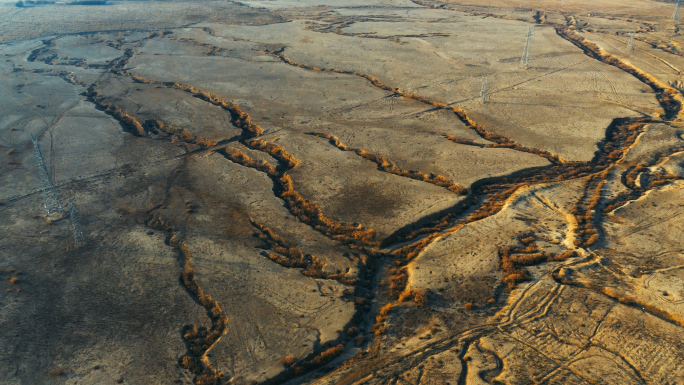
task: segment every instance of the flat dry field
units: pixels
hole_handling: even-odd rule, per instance
[[[673,3],[649,0],[361,0],[115,1],[99,6],[58,4],[16,6],[14,2],[0,2],[0,384],[416,384],[684,384],[684,58],[684,41]]]

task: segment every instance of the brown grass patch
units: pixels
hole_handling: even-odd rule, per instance
[[[289,355],[282,357],[278,362],[284,366],[288,367],[292,367],[295,365],[296,361],[295,356],[293,355]]]

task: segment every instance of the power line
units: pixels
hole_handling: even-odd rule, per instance
[[[32,135],[30,136],[34,146],[34,153],[36,157],[38,165],[41,185],[43,194],[45,211],[49,215],[55,213],[62,213],[64,209],[55,189],[51,176],[45,164],[43,155],[41,151],[37,139]]]
[[[634,48],[633,44],[635,33],[635,31],[631,31],[629,35],[630,35],[630,37],[626,47],[627,51],[632,51]]]
[[[521,57],[521,61],[520,63],[523,68],[528,68],[529,66],[529,53],[530,49],[533,30],[533,26],[528,24],[528,28],[526,38],[526,42],[523,53]]]
[[[677,0],[677,2],[675,8],[671,17],[671,21],[675,22],[679,22],[680,20],[680,6],[681,0]]]
[[[70,217],[72,226],[72,230],[75,244],[77,248],[82,246],[86,244],[86,239],[79,222],[78,218],[78,214],[76,209],[72,201],[68,200],[69,207],[70,211]]]
[[[482,79],[482,85],[480,97],[481,101],[483,104],[488,102],[489,98],[488,81],[487,77],[483,76]]]

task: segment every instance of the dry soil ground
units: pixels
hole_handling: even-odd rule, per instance
[[[120,1],[99,6],[48,4],[22,7],[0,0],[0,383],[5,384],[571,384],[684,384],[684,122],[683,36],[672,3],[655,1],[581,0],[375,0]],[[46,214],[43,185],[52,183],[64,209]],[[42,178],[31,136],[36,136],[51,181]],[[528,64],[521,60],[527,44]]]

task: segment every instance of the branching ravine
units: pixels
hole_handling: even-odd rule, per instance
[[[373,17],[331,16],[329,17],[322,17],[313,22],[307,24],[306,29],[320,33],[332,33],[342,36],[385,40],[392,41],[396,43],[401,43],[400,38],[413,38],[436,37],[446,37],[450,35],[443,33],[404,34],[384,36],[380,36],[374,33],[358,33],[346,32],[341,30],[355,23],[364,22],[372,22],[383,21],[376,16]],[[398,19],[395,17],[390,21],[405,21],[405,19]]]
[[[578,224],[575,247],[589,250],[600,239],[602,215],[618,208],[654,189],[681,178],[680,176],[649,169],[683,148],[673,149],[645,165],[638,164],[630,165],[624,175],[625,185],[633,191],[606,202],[602,202],[602,191],[606,177],[624,158],[648,124],[657,121],[647,118],[616,118],[606,130],[606,136],[592,160],[588,162],[567,162],[558,156],[547,151],[523,146],[510,139],[489,131],[469,117],[466,111],[385,85],[371,75],[343,70],[319,68],[294,62],[280,49],[268,52],[286,64],[309,70],[351,75],[367,79],[373,86],[400,96],[452,112],[468,127],[490,143],[483,144],[448,136],[449,141],[486,148],[505,148],[538,155],[548,160],[553,165],[523,170],[510,175],[475,183],[462,203],[434,222],[418,225],[414,231],[397,233],[385,241],[382,250],[373,230],[337,222],[325,216],[316,203],[305,199],[298,193],[288,172],[300,162],[280,145],[259,138],[264,132],[239,106],[206,91],[174,82],[152,81],[123,69],[135,52],[127,48],[122,56],[107,67],[112,74],[129,77],[139,83],[152,84],[182,91],[208,103],[218,106],[230,114],[232,124],[241,130],[240,143],[249,149],[269,154],[276,162],[275,166],[268,162],[252,160],[245,152],[233,147],[216,147],[222,144],[167,125],[158,120],[140,122],[99,93],[94,83],[87,91],[88,99],[120,122],[124,129],[134,136],[176,141],[218,153],[230,161],[266,174],[273,182],[275,195],[282,200],[289,211],[300,220],[328,237],[363,249],[373,255],[382,255],[391,251],[399,273],[434,241],[467,225],[499,213],[522,188],[581,178],[587,178],[584,193],[571,212]],[[207,353],[226,331],[227,320],[218,304],[202,290],[194,275],[191,255],[178,230],[162,220],[157,213],[150,211],[149,227],[165,232],[168,244],[178,252],[182,265],[181,283],[191,296],[205,308],[213,326],[209,329],[188,325],[182,330],[188,351],[179,364],[195,374],[198,383],[216,383],[222,374],[208,362]],[[680,92],[615,55],[606,52],[580,35],[569,20],[567,25],[553,25],[558,35],[581,49],[586,55],[627,72],[654,90],[664,111],[662,118],[668,120],[679,119],[684,101]],[[289,245],[264,225],[253,222],[267,246],[263,256],[285,267],[301,268],[303,274],[316,278],[333,279],[349,285],[355,284],[343,275],[326,273],[319,259]],[[576,256],[573,251],[554,255],[541,252],[533,240],[498,250],[505,283],[511,288],[531,278],[525,267],[551,261],[560,261]],[[377,164],[382,171],[438,185],[456,193],[466,193],[464,188],[441,176],[399,169],[382,157],[345,146],[334,136],[327,134],[314,134],[328,139],[339,149],[353,152]],[[630,306],[644,307],[646,311],[673,322],[672,315],[632,298],[617,297],[599,288],[594,288]],[[470,343],[475,343],[482,334],[477,333],[450,344],[466,342],[459,356],[462,360]],[[48,52],[54,41],[46,41],[44,47],[31,53],[30,62]],[[73,75],[64,70],[53,73],[68,81],[77,82]],[[548,23],[545,13],[536,13],[538,23]],[[490,325],[481,329],[492,333],[497,330]],[[221,54],[209,47],[208,55]],[[562,281],[562,274],[555,279],[562,284],[573,284]],[[48,56],[46,64],[58,64]],[[682,321],[673,321],[682,327]]]
[[[137,82],[145,84],[155,84],[186,92],[199,99],[220,107],[228,112],[231,116],[233,125],[242,130],[241,143],[249,149],[266,153],[277,160],[279,166],[275,167],[265,162],[256,162],[243,152],[237,149],[227,147],[217,151],[231,161],[236,163],[265,173],[274,182],[274,192],[277,197],[283,200],[287,209],[297,218],[328,237],[349,244],[364,247],[372,247],[378,244],[375,231],[359,225],[347,225],[333,220],[324,215],[322,211],[316,203],[306,199],[295,190],[293,180],[287,172],[296,166],[300,162],[281,146],[258,138],[264,132],[259,126],[253,123],[249,114],[241,110],[237,104],[223,100],[217,96],[193,87],[173,82],[164,82],[152,81],[141,76],[118,70],[117,74],[130,77]],[[125,128],[135,135],[146,136],[148,130],[134,118],[104,100],[99,100],[95,94],[91,99],[99,102],[106,111],[111,111],[112,115],[121,121]]]
[[[265,242],[264,250],[261,254],[274,262],[286,268],[295,268],[302,269],[302,274],[313,278],[334,280],[346,285],[353,285],[358,282],[358,278],[349,277],[346,273],[329,273],[324,271],[325,262],[313,255],[309,254],[304,254],[301,249],[288,243],[279,236],[272,230],[265,226],[252,220],[252,224],[259,232],[259,238]]]
[[[442,187],[456,194],[463,195],[467,194],[467,189],[443,176],[436,174],[427,174],[420,171],[404,170],[397,167],[384,157],[370,153],[366,150],[351,148],[341,143],[339,139],[331,134],[319,133],[311,133],[311,135],[324,138],[329,139],[330,143],[341,150],[353,152],[362,157],[378,165],[379,170],[395,175],[421,181]]]
[[[604,178],[614,165],[620,162],[635,143],[639,135],[644,131],[647,124],[654,121],[645,118],[633,119],[615,119],[607,131],[606,139],[600,146],[594,159],[590,162],[572,164],[570,168],[564,170],[557,167],[554,173],[557,181],[590,176],[585,195],[575,207],[573,213],[579,224],[578,237],[575,241],[576,246],[586,248],[598,242],[599,232],[596,226],[601,220],[599,207]],[[681,94],[675,89],[661,82],[654,77],[610,54],[605,53],[599,48],[573,32],[570,27],[557,28],[558,34],[582,49],[586,54],[598,60],[617,67],[629,73],[656,91],[658,100],[665,111],[663,119],[675,119],[679,117],[682,104]],[[438,232],[448,234],[458,229],[467,223],[500,211],[500,207],[521,187],[531,183],[519,177],[517,185],[513,184],[507,189],[498,189],[489,200],[467,218],[454,223],[452,218],[457,217],[460,213],[445,217],[431,227],[425,227],[403,239],[410,239],[422,234],[429,234],[424,238],[394,252],[408,260],[415,258],[426,246],[439,237]],[[549,260],[546,256],[540,255],[525,256],[520,262],[523,266]],[[654,179],[653,188],[681,177],[667,174]],[[313,70],[345,73],[345,71],[321,69],[302,65],[293,62],[280,53],[282,60],[296,66]],[[507,269],[513,272],[511,281],[515,284],[517,280],[515,275],[524,275],[524,271],[514,266]],[[390,90],[371,77],[367,77],[362,74],[350,73],[367,79],[377,87]],[[550,178],[534,181],[539,183],[551,182]],[[613,208],[619,207],[625,202],[618,202]],[[477,145],[473,142],[462,144]],[[680,151],[675,148],[672,153]]]
[[[616,67],[633,76],[640,81],[653,89],[656,93],[658,101],[665,112],[663,118],[668,120],[681,118],[680,114],[684,103],[684,99],[678,90],[661,81],[654,76],[625,61],[613,54],[608,53],[594,43],[588,40],[577,33],[572,26],[557,26],[556,31],[559,36],[570,42],[582,50],[586,55],[604,63]]]
[[[664,110],[663,119],[670,120],[679,118],[684,102],[684,98],[679,90],[661,81],[656,77],[613,54],[607,52],[593,42],[587,39],[578,33],[574,16],[565,14],[566,24],[548,23],[544,17],[544,24],[554,28],[558,36],[568,41],[580,49],[588,56],[598,61],[615,67],[631,75],[654,90],[659,103]],[[528,20],[498,14],[468,11],[472,14],[516,21],[527,22]],[[425,7],[436,9],[445,9],[442,3],[435,3],[430,0],[411,0],[412,2]],[[535,21],[540,14],[538,10]]]
[[[562,164],[566,162],[559,156],[542,149],[531,148],[521,145],[510,139],[487,130],[484,126],[476,122],[469,116],[465,110],[439,102],[414,94],[402,91],[401,89],[388,86],[382,83],[376,78],[367,74],[352,71],[336,69],[321,68],[296,62],[287,57],[284,53],[284,48],[269,52],[277,57],[283,62],[293,66],[313,71],[336,73],[356,76],[366,79],[374,86],[380,89],[391,92],[399,96],[415,100],[428,105],[453,112],[467,127],[476,132],[479,136],[488,141],[513,150],[534,154],[542,157],[554,164]]]
[[[179,232],[175,230],[158,215],[152,212],[151,217],[145,224],[152,229],[164,232],[167,244],[172,247],[179,254],[179,258],[182,262],[182,270],[180,278],[180,283],[192,298],[202,306],[211,322],[211,328],[190,324],[183,327],[181,333],[187,348],[187,353],[179,359],[179,365],[195,375],[194,383],[200,385],[210,385],[222,383],[223,373],[217,370],[211,363],[207,355],[209,352],[226,332],[228,320],[217,301],[204,291],[197,280],[192,265],[192,257]]]
[[[162,218],[159,212],[168,206],[172,190],[180,173],[173,172],[167,181],[166,190],[162,201],[146,213],[145,225],[151,229],[161,231],[165,236],[164,242],[174,250],[177,254],[181,270],[179,282],[192,299],[204,308],[211,323],[211,327],[197,326],[193,324],[185,325],[181,331],[181,337],[185,343],[187,351],[185,355],[179,358],[179,365],[195,375],[194,383],[198,385],[218,385],[223,383],[224,374],[215,368],[209,360],[208,353],[226,332],[228,320],[217,301],[204,291],[197,280],[192,263],[192,256],[184,240],[184,230],[176,227]],[[183,162],[183,169],[187,163],[187,157]]]

